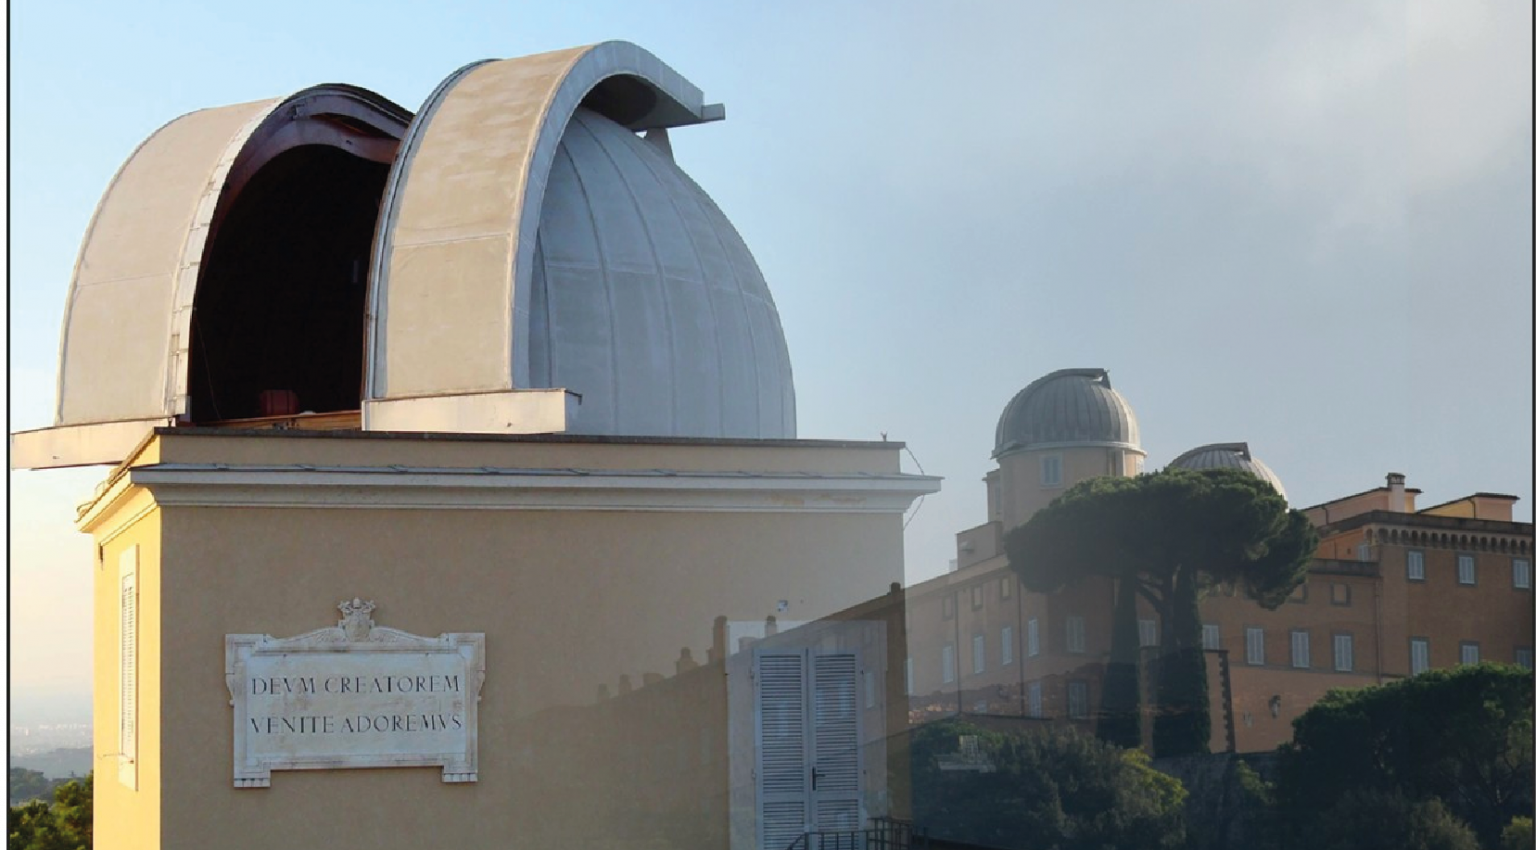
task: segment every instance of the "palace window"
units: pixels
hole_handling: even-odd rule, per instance
[[[1351,603],[1351,589],[1350,585],[1342,583],[1332,583],[1330,586],[1330,600],[1333,605],[1344,606],[1349,606]]]
[[[1338,672],[1353,672],[1353,637],[1349,634],[1334,634],[1333,640],[1334,669]]]
[[[1295,630],[1290,633],[1291,643],[1291,667],[1303,669],[1310,668],[1310,633],[1303,630]]]
[[[1531,590],[1531,563],[1529,559],[1519,558],[1514,558],[1512,562],[1513,586],[1517,589]]]
[[[1423,551],[1411,550],[1406,553],[1407,561],[1407,580],[1420,582],[1425,581],[1425,559]]]
[[[971,587],[970,592],[972,610],[977,610],[983,607],[984,599],[984,585],[978,584]]]
[[[1069,680],[1068,685],[1068,716],[1072,719],[1088,719],[1088,683],[1080,680]]]
[[[1460,643],[1460,663],[1464,665],[1474,665],[1479,663],[1480,659],[1480,646],[1478,642],[1465,641]]]
[[[1532,669],[1533,663],[1532,649],[1529,647],[1517,647],[1514,652],[1515,663],[1527,669]]]
[[[1221,648],[1220,643],[1220,628],[1218,624],[1203,624],[1202,629],[1202,648],[1208,650],[1218,650]]]
[[[942,618],[948,620],[955,618],[956,601],[954,592],[944,595],[942,602]]]
[[[1458,554],[1457,559],[1457,567],[1458,583],[1462,585],[1476,585],[1476,565],[1475,556],[1468,554]]]
[[[1142,619],[1138,621],[1139,646],[1144,647],[1158,646],[1157,625],[1157,621],[1149,619]]]
[[[1246,664],[1259,666],[1265,664],[1264,630],[1258,627],[1246,627],[1245,636]]]
[[[1037,618],[1032,618],[1027,621],[1027,656],[1034,657],[1040,655],[1040,637],[1039,622]]]
[[[1081,616],[1068,615],[1065,619],[1066,650],[1068,653],[1079,654],[1086,652],[1086,626],[1085,619]]]
[[[979,674],[985,672],[985,636],[979,634],[973,636],[972,645],[972,665],[974,674]]]
[[[1410,643],[1410,674],[1416,675],[1430,669],[1430,647],[1428,638],[1411,638]]]
[[[941,665],[942,679],[944,683],[954,683],[956,676],[956,669],[955,648],[953,643],[946,643],[942,649]]]
[[[1013,592],[1013,580],[1011,576],[1004,576],[1000,578],[999,586],[1001,599],[1008,599],[1012,598]]]
[[[1035,718],[1039,718],[1043,716],[1043,710],[1042,687],[1040,681],[1035,681],[1028,684],[1027,694],[1028,716]]]
[[[1001,629],[1000,641],[1001,663],[1004,667],[1013,664],[1014,658],[1013,631],[1011,625],[1003,625]]]

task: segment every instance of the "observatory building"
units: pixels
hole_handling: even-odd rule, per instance
[[[674,160],[670,132],[725,117],[690,81],[635,44],[611,43],[461,67],[414,113],[362,88],[328,84],[271,100],[200,110],[171,121],[140,144],[110,183],[85,235],[67,300],[54,425],[12,435],[13,467],[113,466],[77,521],[95,540],[95,838],[100,848],[671,846],[777,849],[808,829],[851,827],[903,811],[902,792],[888,781],[883,741],[905,720],[905,705],[877,693],[905,650],[876,623],[837,623],[780,635],[777,624],[810,623],[885,593],[903,575],[902,515],[915,497],[938,490],[938,479],[901,473],[898,444],[797,439],[793,375],[779,316],[757,263],[729,219]]]
[[[1210,587],[1200,602],[1201,636],[1210,686],[1211,752],[1270,752],[1291,738],[1292,722],[1333,688],[1381,684],[1439,667],[1489,660],[1532,667],[1532,525],[1513,521],[1514,496],[1484,492],[1421,509],[1403,474],[1389,473],[1383,486],[1300,509],[1316,528],[1320,541],[1303,582],[1279,608],[1268,610],[1230,583]],[[998,466],[985,475],[988,521],[956,533],[956,557],[949,572],[907,588],[888,602],[904,618],[908,639],[905,686],[914,723],[962,714],[987,723],[1003,718],[1097,730],[1104,700],[1104,680],[1114,636],[1115,586],[1108,578],[1093,575],[1048,594],[1021,587],[1005,551],[1004,537],[1073,486],[1098,477],[1140,475],[1145,457],[1136,415],[1104,369],[1076,368],[1053,371],[1028,384],[1007,403],[998,419],[993,454]],[[1166,469],[1241,469],[1288,498],[1280,477],[1242,442],[1204,444],[1173,457]],[[1161,615],[1142,599],[1137,610],[1137,635],[1144,671],[1162,652]],[[1153,688],[1144,678],[1142,741],[1150,741]]]

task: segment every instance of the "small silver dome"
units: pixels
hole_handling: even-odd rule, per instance
[[[1253,457],[1246,442],[1220,443],[1204,445],[1183,453],[1168,464],[1169,468],[1178,468],[1196,470],[1226,468],[1244,470],[1269,483],[1284,498],[1288,498],[1279,477],[1261,461]]]
[[[1131,407],[1122,396],[1111,387],[1107,370],[1097,368],[1060,369],[1034,381],[1017,394],[1006,407],[997,425],[994,458],[1017,451],[1054,446],[1103,446],[1140,450],[1138,425]]]

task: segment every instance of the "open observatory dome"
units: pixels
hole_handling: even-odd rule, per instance
[[[190,113],[160,128],[133,153],[107,189],[83,243],[65,314],[55,425],[13,436],[13,466],[34,467],[120,462],[153,427],[194,425],[533,434],[542,433],[700,438],[792,438],[796,435],[793,379],[782,327],[768,286],[739,233],[706,193],[673,161],[669,129],[723,119],[725,110],[660,60],[630,43],[611,43],[469,65],[447,77],[415,115],[364,89],[335,85],[313,87],[293,96]]]

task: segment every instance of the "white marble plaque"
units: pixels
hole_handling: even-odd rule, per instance
[[[226,635],[226,680],[234,709],[234,787],[268,787],[272,770],[441,766],[445,783],[477,781],[477,707],[484,671],[484,633],[450,633],[431,638],[375,626],[370,616],[375,604],[355,599],[338,605],[344,617],[336,626],[285,639],[253,634]]]

